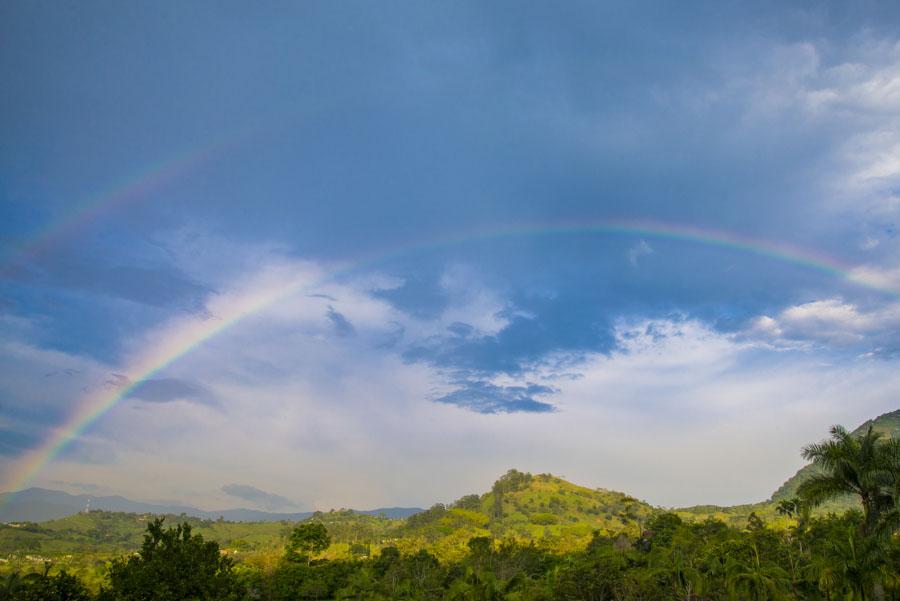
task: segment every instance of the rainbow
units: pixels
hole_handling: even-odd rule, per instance
[[[186,149],[148,163],[126,176],[113,182],[105,188],[86,198],[64,214],[61,218],[51,222],[25,242],[11,252],[7,259],[0,263],[0,273],[21,264],[30,258],[37,257],[67,239],[74,236],[112,210],[146,198],[151,191],[158,189],[193,171],[213,158],[233,143],[233,136],[228,136]]]
[[[216,319],[188,320],[171,337],[160,342],[154,349],[132,362],[125,371],[131,378],[125,386],[100,390],[83,398],[64,424],[53,430],[43,443],[20,458],[2,483],[3,489],[13,491],[24,488],[73,441],[144,382],[206,342],[272,305],[302,292],[309,293],[328,282],[417,253],[438,251],[463,244],[532,236],[597,235],[672,240],[747,253],[808,268],[900,299],[900,287],[875,273],[836,261],[826,255],[720,230],[650,221],[610,220],[590,223],[525,224],[471,231],[459,235],[416,242],[389,249],[365,259],[338,266],[321,276],[296,278],[264,292],[248,292],[230,301],[227,307],[215,309]]]
[[[900,282],[874,270],[840,261],[828,255],[788,244],[756,238],[724,230],[649,220],[621,220],[579,221],[560,221],[536,224],[511,224],[507,226],[472,230],[459,234],[399,246],[394,249],[378,254],[375,260],[359,262],[364,267],[409,255],[413,252],[438,251],[466,244],[529,237],[556,237],[568,235],[588,235],[632,237],[675,241],[696,244],[754,255],[805,268],[896,298],[900,298]]]

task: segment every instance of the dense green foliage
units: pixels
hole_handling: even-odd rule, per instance
[[[511,469],[484,495],[466,495],[453,504],[435,506],[406,520],[392,520],[345,511],[318,513],[303,523],[253,524],[184,520],[167,530],[160,519],[96,512],[41,524],[21,524],[0,528],[0,544],[8,553],[0,599],[111,600],[238,599],[275,601],[302,599],[581,600],[679,600],[694,601],[794,599],[862,601],[900,598],[900,443],[869,429],[853,435],[835,426],[830,439],[807,447],[804,452],[817,470],[795,489],[800,496],[733,510],[709,507],[664,512],[621,493],[579,487],[547,474],[533,475]],[[835,513],[813,512],[814,505],[831,502],[838,497],[851,508]],[[147,530],[136,554],[121,556],[133,547],[136,525]],[[716,519],[716,512],[725,512],[728,520]]]
[[[370,559],[320,559],[308,563],[293,561],[289,552],[269,569],[245,567],[237,571],[229,559],[221,556],[217,545],[181,526],[162,531],[160,522],[149,523],[147,541],[139,554],[113,563],[108,583],[97,599],[169,600],[174,599],[258,599],[276,601],[302,599],[568,600],[573,599],[619,600],[846,599],[900,599],[900,541],[895,537],[866,537],[862,533],[863,514],[851,510],[844,515],[810,519],[784,531],[772,530],[757,518],[740,530],[716,521],[686,522],[673,513],[661,513],[650,519],[640,536],[594,534],[583,549],[559,554],[533,543],[478,537],[468,540],[465,554],[458,560],[442,561],[424,549],[406,555],[390,545]],[[89,599],[86,588],[65,572],[52,577],[27,575],[9,586],[18,594],[5,599]]]
[[[78,578],[63,571],[51,576],[48,563],[42,572],[33,572],[23,576],[16,572],[10,573],[4,578],[0,587],[0,600],[7,601],[89,601],[92,597],[87,587]]]
[[[142,547],[136,555],[114,560],[109,568],[109,587],[102,590],[99,596],[103,601],[163,601],[240,599],[245,596],[232,570],[233,564],[231,559],[220,554],[217,543],[204,541],[202,535],[192,535],[190,524],[180,524],[173,528],[163,529],[163,519],[157,519],[149,523]]]

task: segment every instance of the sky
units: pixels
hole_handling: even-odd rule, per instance
[[[392,2],[52,2],[15,0],[0,4],[0,368],[0,489],[43,487],[221,509],[242,506],[276,511],[428,505],[487,490],[506,469],[552,473],[586,486],[622,490],[662,507],[764,500],[803,463],[799,450],[838,423],[851,427],[900,406],[900,10],[896,3]]]

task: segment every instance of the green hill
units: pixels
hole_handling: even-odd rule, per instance
[[[548,548],[559,550],[571,549],[586,543],[595,530],[611,536],[625,531],[633,535],[639,533],[642,525],[655,511],[650,505],[620,492],[582,487],[548,474],[533,475],[511,469],[496,482],[490,491],[482,495],[468,495],[447,506],[439,504],[426,511],[410,517],[396,533],[400,547],[429,547],[445,557],[465,554],[467,541],[474,536],[491,536],[498,539],[514,539],[536,543]]]
[[[899,409],[868,420],[853,431],[853,435],[862,435],[871,425],[874,430],[883,434],[888,437],[900,438],[900,409]],[[795,497],[797,489],[803,481],[816,472],[815,466],[807,465],[800,470],[773,493],[771,500],[775,502]],[[839,504],[835,506],[846,507],[850,505],[849,499],[846,503]]]

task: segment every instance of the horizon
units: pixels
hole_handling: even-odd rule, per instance
[[[210,508],[201,506],[186,500],[162,499],[139,499],[129,498],[119,494],[93,494],[83,491],[73,493],[72,489],[64,490],[66,483],[57,483],[61,486],[57,488],[33,487],[12,491],[0,491],[0,495],[15,495],[35,490],[51,492],[61,492],[76,497],[88,497],[92,499],[105,498],[121,498],[131,502],[162,506],[181,506],[209,513],[244,510],[268,513],[275,515],[310,514],[317,512],[326,512],[347,510],[359,512],[369,512],[381,509],[418,509],[425,510],[437,504],[448,506],[466,494],[485,494],[490,491],[491,486],[487,486],[481,491],[472,491],[468,493],[462,493],[455,498],[435,500],[424,505],[402,504],[382,507],[358,508],[350,504],[341,504],[325,508],[312,508],[294,511],[276,511],[243,505]],[[591,486],[585,483],[570,481],[563,476],[555,474],[546,474],[532,473],[536,475],[547,475],[583,488],[628,494],[628,491],[611,490],[601,486]],[[771,499],[772,493],[764,499],[757,499],[728,505],[723,507],[747,505],[764,502]],[[638,501],[660,508],[679,508],[655,503],[650,499],[639,498]],[[509,468],[525,473],[532,474],[529,470],[518,470],[518,468]],[[786,477],[785,481],[794,475],[793,473]],[[694,505],[716,505],[706,503]],[[686,505],[680,508],[692,507]],[[503,474],[498,474],[498,478]]]
[[[800,448],[825,437],[834,423],[851,429],[900,405],[900,6],[873,3],[863,12],[835,2],[812,8],[797,2],[750,6],[546,5],[463,2],[449,6],[300,4],[280,9],[206,2],[64,7],[40,1],[0,5],[0,78],[9,84],[0,104],[0,342],[0,490],[39,488],[172,504],[295,513],[318,507],[423,507],[486,491],[510,466],[635,496],[660,507],[745,504],[762,500],[804,465]]]

